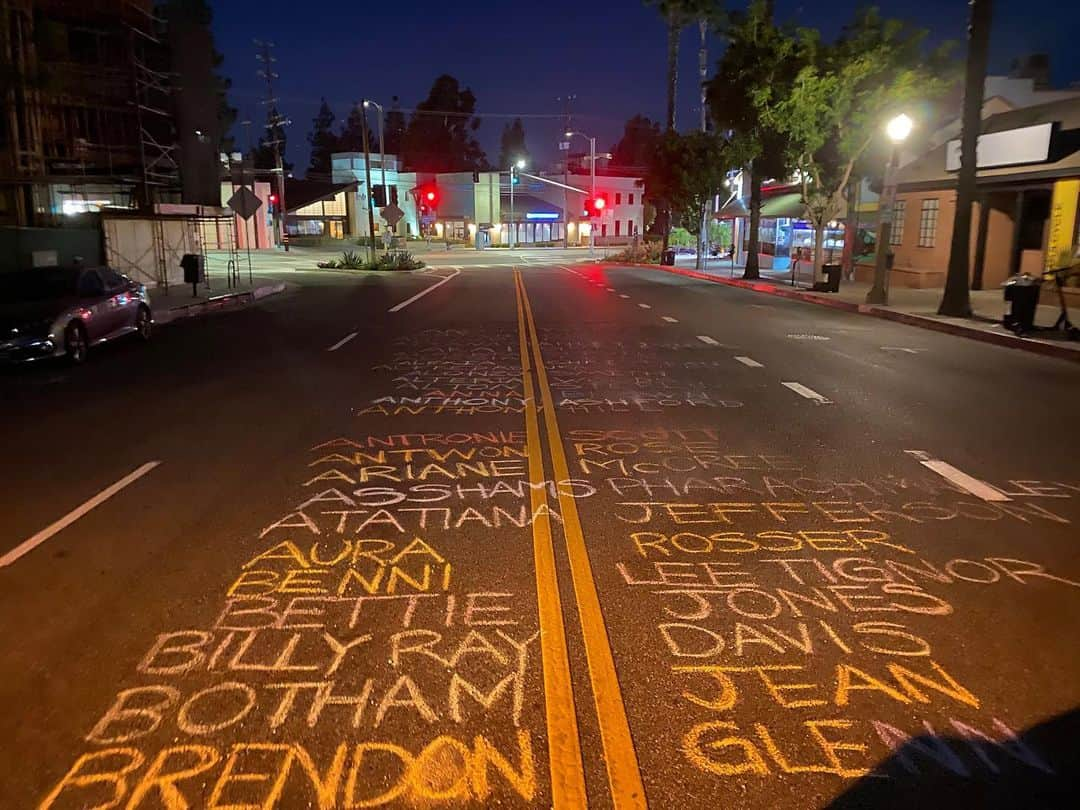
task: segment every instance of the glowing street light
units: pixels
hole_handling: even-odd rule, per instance
[[[596,163],[596,138],[574,131],[566,131],[565,136],[568,140],[575,135],[577,135],[589,141],[590,147],[590,200],[596,200],[596,183],[595,179]],[[592,256],[594,252],[594,239],[592,227],[590,225],[589,236],[589,255]]]
[[[515,170],[522,170],[526,167],[527,163],[525,159],[519,158],[511,164],[509,171],[510,185],[509,197],[510,211],[510,216],[509,221],[510,231],[508,243],[509,248],[513,249],[517,230],[517,224],[514,219],[514,198]]]
[[[886,127],[886,132],[891,141],[895,144],[900,144],[905,141],[912,131],[914,124],[913,120],[906,114],[901,113],[890,120]]]
[[[888,296],[889,244],[891,240],[892,220],[894,215],[896,191],[896,173],[899,162],[899,150],[902,143],[908,138],[914,127],[914,120],[904,112],[895,116],[887,122],[885,129],[886,134],[892,143],[892,147],[884,178],[884,185],[879,201],[879,224],[877,241],[873,284],[867,295],[866,304],[888,305]]]

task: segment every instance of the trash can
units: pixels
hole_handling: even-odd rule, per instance
[[[1004,284],[1005,311],[1003,317],[1003,326],[1019,335],[1034,331],[1034,321],[1040,293],[1040,279],[1025,273],[1012,276]]]
[[[184,254],[181,259],[180,264],[184,273],[184,283],[196,284],[205,282],[205,261],[203,256],[199,254]]]
[[[184,254],[181,259],[180,264],[183,270],[184,276],[184,284],[192,284],[193,297],[197,297],[197,284],[205,282],[205,257],[200,254]]]
[[[825,276],[826,288],[826,292],[838,293],[842,271],[842,267],[840,263],[826,263],[821,267]]]
[[[661,257],[661,265],[674,266],[676,253],[674,249],[669,249],[662,252]]]

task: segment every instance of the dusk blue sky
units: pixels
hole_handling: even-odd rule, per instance
[[[549,0],[541,3],[459,0],[455,3],[407,2],[296,2],[292,0],[211,0],[217,48],[225,55],[224,71],[233,81],[232,103],[240,109],[239,120],[250,119],[255,139],[265,120],[265,87],[256,74],[254,38],[275,41],[281,112],[293,120],[288,133],[288,154],[300,176],[308,164],[307,134],[321,97],[325,96],[340,121],[357,98],[370,97],[388,106],[395,94],[408,109],[424,98],[435,76],[448,72],[474,91],[483,123],[479,136],[492,161],[497,157],[499,132],[509,116],[522,115],[531,151],[541,162],[555,158],[561,125],[559,95],[577,95],[572,109],[575,127],[596,135],[605,150],[619,138],[625,120],[638,112],[660,121],[664,111],[665,33],[660,15],[637,0],[580,2]],[[991,72],[1006,72],[1013,57],[1031,52],[1049,52],[1056,86],[1080,81],[1080,54],[1075,35],[1080,29],[1080,4],[1049,0],[1031,0],[1021,3],[995,3]],[[964,40],[968,6],[963,0],[904,2],[879,2],[884,14],[906,18],[931,30],[934,38]],[[812,3],[777,0],[777,18],[817,27],[829,38],[865,3],[842,0]],[[682,129],[697,121],[697,27],[683,33],[677,122]],[[710,42],[710,72],[719,54],[719,42]],[[239,144],[245,146],[245,129],[237,126]]]

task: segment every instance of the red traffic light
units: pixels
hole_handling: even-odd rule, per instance
[[[272,193],[273,194],[270,194],[268,199],[271,204],[276,203],[278,199],[277,195]]]
[[[606,205],[606,201],[603,196],[599,196],[593,200],[593,206],[595,210],[600,211],[604,209]]]
[[[425,193],[425,197],[428,202],[434,202],[437,196],[435,190],[429,190]]]
[[[585,212],[587,216],[597,217],[601,216],[607,205],[607,201],[605,195],[598,195],[595,197],[591,198],[586,201],[586,208]]]

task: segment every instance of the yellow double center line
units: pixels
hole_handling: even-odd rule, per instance
[[[532,311],[521,273],[514,271],[526,417],[526,435],[532,498],[534,559],[536,571],[553,803],[556,808],[586,807],[587,799],[566,642],[545,488],[537,485],[545,480],[532,373],[535,369],[538,384],[572,578],[611,795],[616,808],[646,808],[644,790],[610,646],[575,501],[569,489],[570,476]],[[530,344],[535,366],[529,356]]]

